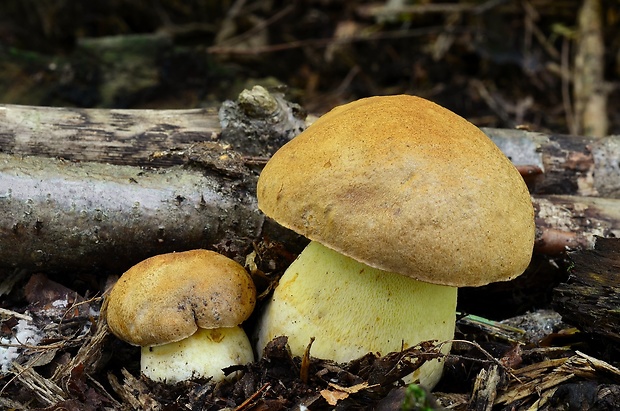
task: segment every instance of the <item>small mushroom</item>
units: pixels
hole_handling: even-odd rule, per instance
[[[333,109],[275,153],[262,171],[257,188],[260,209],[268,216],[312,241],[283,275],[258,324],[258,349],[260,353],[271,339],[286,334],[293,355],[302,355],[311,338],[315,337],[311,354],[316,357],[346,362],[370,352],[387,353],[413,346],[424,340],[451,340],[454,334],[457,287],[482,285],[511,279],[521,274],[529,264],[534,240],[534,215],[530,195],[520,174],[492,141],[474,125],[448,110],[422,98],[402,95],[362,99]],[[425,363],[412,377],[431,389],[440,378],[443,365],[436,360]]]
[[[125,272],[111,290],[107,299],[107,321],[111,331],[119,338],[133,345],[141,346],[141,372],[153,380],[172,383],[196,377],[213,377],[214,382],[225,379],[222,369],[232,365],[245,364],[253,361],[253,351],[247,335],[239,325],[251,315],[255,304],[256,294],[252,279],[242,266],[229,258],[208,250],[194,250],[183,252],[158,255],[142,261]]]

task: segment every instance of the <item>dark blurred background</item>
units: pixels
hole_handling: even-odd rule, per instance
[[[96,2],[69,0],[10,0],[0,2],[0,103],[65,106],[133,108],[184,108],[217,105],[224,99],[234,98],[241,89],[256,84],[287,87],[288,97],[318,115],[338,104],[368,95],[408,93],[427,97],[461,114],[480,126],[510,127],[523,126],[536,130],[560,133],[581,133],[574,105],[591,91],[574,90],[574,81],[578,74],[580,33],[591,20],[598,28],[602,50],[593,50],[594,57],[584,59],[603,75],[591,81],[608,103],[599,111],[609,123],[605,128],[608,134],[620,132],[617,88],[620,71],[620,3],[616,0],[530,0],[406,1],[298,0],[294,1],[260,0],[215,1],[209,0],[111,0]],[[580,11],[589,1],[599,10],[579,23]]]

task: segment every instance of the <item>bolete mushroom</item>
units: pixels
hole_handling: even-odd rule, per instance
[[[511,279],[521,274],[529,264],[534,240],[534,214],[530,196],[522,178],[510,161],[482,131],[458,115],[425,99],[406,95],[364,98],[333,109],[276,152],[262,171],[257,189],[260,210],[280,224],[310,239],[310,243],[283,275],[259,322],[258,341],[259,354],[272,338],[286,334],[292,353],[301,356],[313,336],[311,355],[344,363],[369,352],[385,354],[415,345],[426,340],[450,340],[454,334],[457,287],[482,285]],[[426,363],[412,377],[431,389],[441,377],[443,365],[435,361]]]
[[[190,251],[158,255],[142,261],[125,272],[111,290],[107,299],[107,321],[111,332],[124,341],[141,347],[141,373],[154,380],[171,383],[196,377],[212,377],[215,382],[225,378],[222,368],[251,362],[254,358],[251,344],[240,324],[250,316],[255,305],[256,293],[252,279],[243,267],[234,261],[213,251],[203,250]]]

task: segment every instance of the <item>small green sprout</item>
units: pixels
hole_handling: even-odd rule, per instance
[[[425,389],[421,386],[417,384],[411,384],[406,387],[405,396],[401,409],[403,411],[433,411],[434,409],[431,404],[428,397]]]

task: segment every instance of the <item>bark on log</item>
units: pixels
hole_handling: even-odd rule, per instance
[[[598,337],[596,340],[605,345],[599,349],[617,354],[620,340],[620,294],[620,238],[598,238],[595,250],[572,253],[570,257],[574,264],[568,282],[561,284],[554,289],[553,302],[554,308],[561,314],[564,321],[577,327],[585,332]]]
[[[219,111],[208,109],[182,110],[115,110],[39,107],[0,105],[0,152],[61,158],[78,161],[94,161],[115,164],[132,165],[165,166],[183,163],[186,151],[199,141],[218,141],[230,143],[236,150],[247,156],[268,156],[282,144],[302,131],[304,114],[299,106],[286,102],[280,94],[272,94],[273,100],[253,90],[236,101],[224,103]],[[601,139],[579,136],[553,135],[517,130],[483,128],[483,130],[521,170],[533,194],[560,194],[620,198],[620,135]]]
[[[119,273],[144,258],[160,253],[204,247],[212,248],[219,243],[225,243],[227,247],[246,247],[251,239],[255,239],[263,227],[264,217],[258,212],[253,188],[255,180],[250,172],[243,174],[240,167],[235,168],[237,177],[212,171],[214,169],[175,166],[160,170],[145,170],[139,167],[121,166],[93,163],[77,163],[39,157],[22,158],[0,153],[0,267],[25,269],[50,272],[63,270],[80,271],[114,270]]]
[[[182,163],[182,159],[174,156],[157,154],[167,150],[171,152],[184,149],[196,142],[216,139],[220,131],[220,125],[216,109],[168,110],[112,110],[23,106],[13,105],[0,105],[0,151],[18,155],[33,155],[52,158],[56,157],[76,161],[87,161],[138,166],[142,165],[161,166]]]
[[[257,175],[233,151],[226,155],[223,147],[211,143],[191,157],[195,166],[176,166],[158,170],[147,170],[136,167],[89,163],[78,163],[38,157],[22,157],[0,154],[0,267],[8,268],[15,267],[44,271],[59,271],[69,267],[76,271],[123,270],[149,256],[174,250],[179,251],[194,248],[213,248],[223,243],[237,252],[246,248],[263,233],[282,242],[284,230],[276,232],[278,226],[263,217],[257,208],[254,188]],[[620,235],[620,200],[569,196],[534,197],[537,214],[537,229],[536,251],[556,255],[568,248],[591,248],[595,235]],[[288,247],[299,249],[304,241],[301,237],[291,236],[286,239]]]
[[[620,200],[596,197],[565,196],[551,195],[549,196],[534,196],[533,200],[535,209],[537,230],[535,244],[535,252],[550,255],[557,255],[567,250],[588,249],[593,249],[597,237],[606,237],[611,236],[620,237]]]
[[[258,85],[251,90],[243,90],[236,102],[226,101],[219,110],[213,109],[167,110],[114,110],[0,105],[0,152],[21,155],[31,155],[61,158],[76,161],[89,161],[132,166],[166,166],[183,163],[185,151],[197,142],[221,140],[232,145],[238,152],[248,156],[268,156],[305,128],[305,114],[299,106],[289,102],[279,93],[270,93]]]
[[[0,106],[0,151],[19,155],[3,154],[0,160],[0,267],[16,267],[54,271],[65,268],[99,270],[124,268],[148,256],[168,251],[202,247],[212,248],[222,241],[233,242],[239,249],[250,244],[266,226],[268,236],[279,227],[257,212],[254,187],[257,172],[250,165],[259,156],[261,161],[302,129],[302,113],[298,107],[258,89],[240,95],[238,102],[226,102],[218,114],[208,110],[91,110],[12,106]],[[536,251],[554,255],[568,248],[592,248],[594,235],[620,235],[620,200],[587,196],[602,194],[608,197],[620,197],[620,138],[594,139],[582,137],[547,135],[516,130],[483,129],[523,172],[533,193],[537,216]],[[158,170],[144,170],[135,165],[166,165],[183,162],[199,166],[178,165]],[[290,246],[297,248],[304,240],[289,235]],[[80,164],[47,158],[59,157],[85,161]],[[576,194],[580,196],[540,196],[549,193]],[[118,164],[134,164],[130,166],[93,163],[89,160]]]
[[[559,194],[615,198],[620,198],[620,136],[613,136],[602,138],[537,133],[520,130],[481,128],[522,171],[532,194]]]

